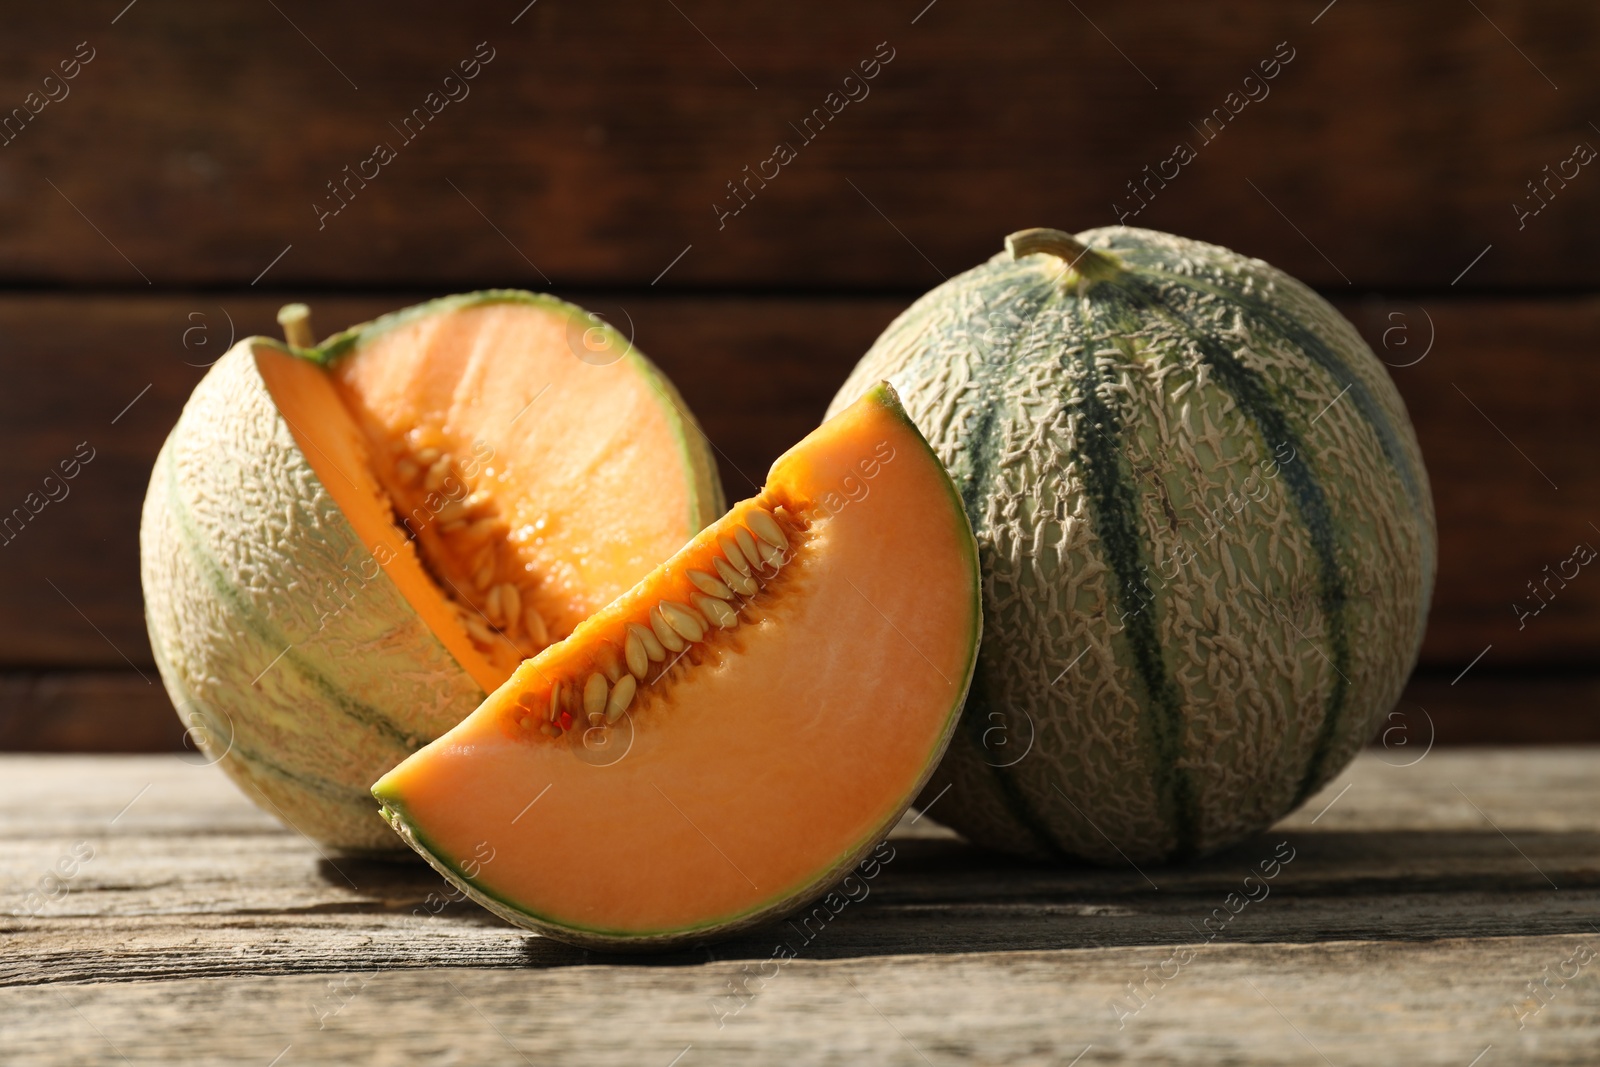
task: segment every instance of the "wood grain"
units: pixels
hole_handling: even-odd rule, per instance
[[[1567,664],[1591,666],[1600,581],[1585,571],[1520,629],[1512,604],[1534,604],[1525,586],[1567,557],[1580,539],[1600,545],[1588,502],[1600,498],[1600,465],[1592,437],[1575,436],[1600,388],[1600,364],[1585,355],[1600,329],[1600,302],[1585,298],[1340,302],[1387,361],[1414,417],[1433,481],[1440,531],[1440,572],[1423,662],[1453,676],[1490,644],[1495,648],[1474,670]],[[11,386],[0,395],[0,514],[16,505],[85,440],[96,452],[63,501],[49,504],[0,553],[0,668],[150,669],[137,580],[137,520],[150,465],[190,390],[232,336],[274,331],[275,298],[198,293],[191,297],[0,296],[0,359],[9,370]],[[578,293],[574,297],[620,324],[675,379],[715,446],[730,498],[750,495],[776,456],[813,427],[856,358],[904,305],[899,299],[649,297]],[[315,298],[315,317],[325,333],[414,301],[415,297]]]
[[[1495,8],[1438,0],[1406,4],[1229,2],[1059,5],[1026,0],[979,4],[876,3],[796,9],[717,2],[631,6],[535,4],[469,10],[312,4],[210,5],[188,0],[154,12],[30,5],[9,13],[0,46],[0,105],[16,107],[84,40],[97,52],[60,102],[47,105],[0,153],[0,279],[26,282],[245,286],[271,265],[266,285],[425,284],[450,289],[484,281],[643,286],[676,261],[664,286],[925,286],[994,254],[1005,232],[1040,224],[1075,229],[1108,224],[1181,141],[1197,153],[1131,222],[1216,241],[1265,258],[1319,284],[1445,287],[1492,243],[1464,286],[1593,285],[1600,277],[1600,179],[1583,169],[1520,228],[1513,204],[1594,132],[1584,82],[1600,32],[1600,14],[1584,5],[1545,0]],[[412,139],[399,126],[482,41],[496,57]],[[882,43],[895,57],[809,140],[798,129]],[[397,157],[343,195],[349,206],[320,226],[315,204],[383,142]],[[748,188],[740,215],[720,221],[716,207],[781,141],[797,156]],[[1244,83],[1278,52],[1295,57],[1268,83]]]
[[[865,898],[805,943],[783,925],[705,950],[645,959],[593,956],[508,927],[468,904],[427,905],[443,884],[424,867],[319,856],[309,843],[251,807],[216,770],[170,757],[0,757],[0,897],[14,914],[0,920],[8,951],[0,965],[0,1034],[10,1063],[227,1061],[386,1062],[454,1055],[462,1062],[666,1063],[692,1045],[694,1062],[1053,1063],[1158,1062],[1466,1064],[1491,1044],[1511,1063],[1584,1063],[1600,1034],[1600,985],[1586,968],[1533,1013],[1525,986],[1583,951],[1600,950],[1595,916],[1600,899],[1600,748],[1432,753],[1406,767],[1391,753],[1373,751],[1269,835],[1197,866],[1142,871],[1014,865],[968,848],[926,817],[894,834],[895,854]],[[1269,887],[1209,941],[1194,932],[1283,840],[1296,850]],[[37,915],[22,906],[52,864],[94,850]],[[800,956],[780,969],[760,965],[786,937]],[[1132,1012],[1126,983],[1142,983],[1147,1003]],[[1165,963],[1185,946],[1195,954],[1180,967]]]

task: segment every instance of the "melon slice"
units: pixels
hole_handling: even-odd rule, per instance
[[[877,843],[911,802],[947,745],[970,683],[981,626],[975,541],[950,479],[884,383],[778,459],[761,494],[737,505],[627,593],[525,664],[460,725],[383,777],[372,789],[391,825],[438,870],[486,907],[512,922],[586,947],[661,947],[727,933],[819,896]]]
[[[320,842],[345,849],[396,848],[399,842],[372,811],[371,780],[458,722],[520,664],[640,580],[724,509],[708,445],[669,382],[625,339],[576,306],[536,294],[496,290],[429,302],[313,343],[303,305],[284,310],[288,346],[261,337],[242,340],[201,381],[156,463],[141,527],[142,574],[152,647],[169,693],[194,735],[263,806]]]

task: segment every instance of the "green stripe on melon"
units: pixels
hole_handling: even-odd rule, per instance
[[[1024,855],[1138,862],[1208,853],[1268,826],[1343,768],[1396,701],[1419,648],[1435,571],[1434,517],[1425,469],[1401,400],[1385,370],[1346,320],[1311,290],[1257,259],[1152,231],[1108,227],[1075,238],[1032,232],[1017,247],[929,292],[886,329],[834,400],[834,411],[885,377],[952,473],[979,542],[984,576],[985,639],[963,729],[929,788],[953,787],[933,813],[977,841]]]

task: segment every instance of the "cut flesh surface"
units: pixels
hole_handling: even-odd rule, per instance
[[[391,824],[435,866],[502,917],[569,941],[603,947],[660,946],[726,932],[821,894],[875,844],[907,807],[948,743],[970,681],[980,630],[976,552],[965,513],[942,467],[885,384],[821,427],[777,461],[760,496],[740,503],[627,593],[524,665],[467,720],[382,778],[374,789]]]
[[[315,350],[294,354],[260,345],[256,358],[261,374],[314,471],[410,603],[466,671],[488,691],[503,682],[523,659],[570,632],[581,621],[635,583],[722,510],[721,492],[703,438],[671,385],[626,339],[577,307],[532,293],[489,292],[434,301],[339,334]]]

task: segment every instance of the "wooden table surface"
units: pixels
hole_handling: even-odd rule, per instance
[[[690,1067],[712,1063],[983,1064],[1238,1063],[1503,1065],[1600,1061],[1600,748],[1431,751],[1423,758],[1375,749],[1273,832],[1195,867],[1057,870],[1016,864],[976,851],[927,819],[903,822],[870,892],[805,941],[783,924],[693,953],[620,959],[581,951],[508,927],[468,902],[444,902],[444,883],[421,865],[331,857],[251,806],[216,769],[171,757],[0,756],[0,1063],[178,1063],[568,1063]],[[768,962],[785,939],[798,948],[797,960]]]

